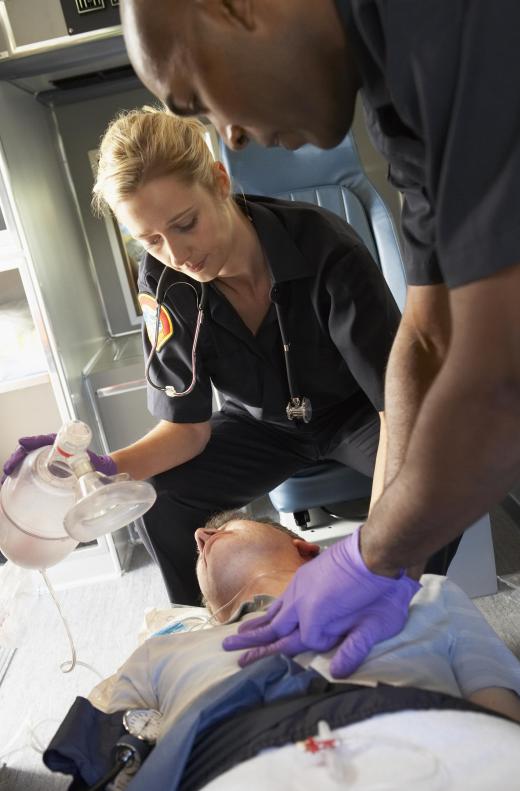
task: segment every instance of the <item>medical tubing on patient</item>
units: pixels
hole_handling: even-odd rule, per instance
[[[259,579],[268,578],[272,578],[278,580],[280,574],[293,574],[294,569],[277,569],[272,571],[260,572],[252,577],[243,587],[239,589],[229,601],[214,611],[206,618],[204,616],[192,615],[178,619],[174,619],[175,624],[184,624],[190,621],[197,621],[192,628],[186,628],[186,631],[195,632],[210,626],[221,625],[226,622],[217,621],[216,617],[218,614],[229,609],[237,599],[256,583]]]

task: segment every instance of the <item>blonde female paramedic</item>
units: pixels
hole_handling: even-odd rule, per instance
[[[150,108],[120,114],[108,127],[101,144],[94,203],[99,211],[109,207],[145,249],[139,272],[139,299],[143,312],[149,409],[159,422],[154,429],[131,446],[110,453],[109,466],[139,479],[152,478],[159,498],[145,519],[148,546],[158,563],[173,602],[194,603],[200,599],[195,572],[195,532],[214,512],[240,507],[267,493],[286,479],[324,459],[333,459],[373,477],[383,414],[384,373],[400,314],[380,271],[353,229],[336,215],[312,205],[233,194],[228,174],[221,163],[215,162],[204,140],[204,127],[197,121]],[[222,407],[213,411],[213,387],[221,395]],[[373,499],[379,494],[376,469]]]

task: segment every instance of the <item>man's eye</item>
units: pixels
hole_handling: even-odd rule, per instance
[[[197,95],[195,93],[192,97],[189,107],[189,112],[195,115],[199,115],[203,114],[207,112],[206,108],[203,107]]]

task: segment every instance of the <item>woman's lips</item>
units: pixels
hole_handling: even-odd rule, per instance
[[[190,272],[197,273],[201,271],[204,268],[207,257],[206,255],[201,261],[196,264],[188,263],[185,264],[186,268],[188,268]]]

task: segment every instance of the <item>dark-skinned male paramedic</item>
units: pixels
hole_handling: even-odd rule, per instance
[[[303,645],[319,651],[339,644],[331,668],[338,677],[351,671],[373,644],[403,628],[409,604],[404,596],[401,614],[388,623],[384,598],[399,596],[402,569],[423,563],[431,553],[454,538],[503,497],[519,477],[520,469],[520,80],[520,6],[516,0],[328,0],[315,3],[303,0],[209,0],[193,3],[180,0],[158,0],[151,11],[145,0],[126,0],[122,5],[124,31],[131,60],[144,83],[176,112],[209,116],[231,148],[244,147],[250,138],[262,144],[296,148],[307,142],[326,148],[336,146],[351,126],[356,95],[360,92],[371,137],[389,163],[389,179],[403,194],[402,224],[409,287],[407,301],[386,374],[386,412],[389,436],[385,491],[356,540],[345,539],[300,571],[263,621],[228,646],[250,648],[244,662],[277,650],[293,653]]]

